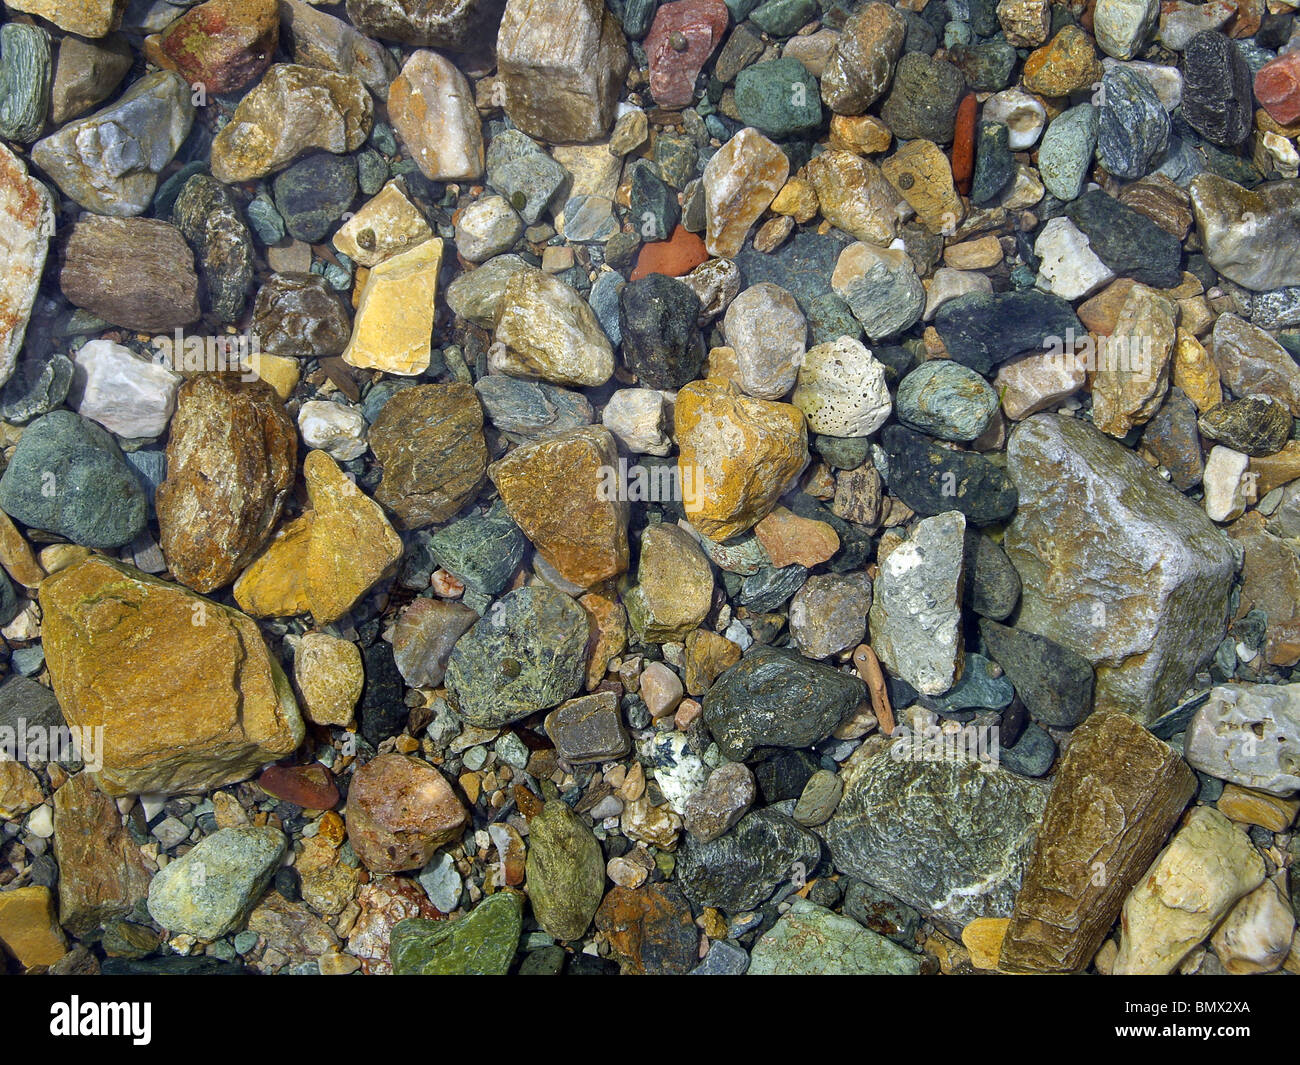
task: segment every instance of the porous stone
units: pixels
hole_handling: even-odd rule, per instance
[[[1185,743],[1188,763],[1220,779],[1286,798],[1300,790],[1300,763],[1296,763],[1296,752],[1300,750],[1300,686],[1232,683],[1213,688],[1207,701],[1198,709],[1188,728]]]
[[[849,336],[842,336],[835,341],[818,344],[807,351],[798,370],[797,383],[791,401],[804,415],[809,429],[815,433],[838,438],[862,438],[874,433],[888,419],[892,406],[886,380],[886,369],[861,342]]]

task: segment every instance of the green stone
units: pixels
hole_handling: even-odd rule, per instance
[[[752,11],[751,18],[765,33],[775,37],[789,37],[814,18],[818,8],[816,0],[768,0]]]
[[[749,970],[750,975],[919,975],[920,957],[888,939],[861,926],[855,921],[804,899],[794,899],[790,909],[755,945]]]
[[[809,131],[819,126],[823,118],[818,81],[796,58],[788,57],[757,64],[740,72],[735,81],[735,100],[742,122],[778,139]]]
[[[7,22],[0,30],[0,138],[26,143],[37,139],[45,123],[52,72],[52,63],[49,36],[39,27]]]
[[[560,940],[577,940],[586,932],[603,898],[605,881],[605,864],[602,850],[590,827],[562,801],[552,801],[529,823],[529,847],[526,862],[526,886],[535,917],[543,929]]]
[[[522,929],[522,896],[513,891],[503,891],[488,897],[469,913],[454,921],[437,921],[421,918],[408,918],[393,925],[389,955],[395,975],[506,975],[514,958]]]

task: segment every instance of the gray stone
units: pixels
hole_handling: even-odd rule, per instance
[[[746,815],[731,831],[707,843],[688,835],[679,847],[676,871],[681,890],[696,907],[711,906],[733,913],[753,909],[771,897],[782,883],[808,874],[820,862],[820,842],[816,836],[776,810],[766,809]]]
[[[796,899],[789,910],[754,946],[749,975],[918,975],[922,958],[888,939],[862,927],[857,922],[804,899]]]
[[[1039,170],[1045,187],[1052,195],[1062,200],[1071,200],[1079,196],[1091,165],[1098,138],[1098,124],[1097,109],[1090,103],[1082,103],[1062,113],[1050,122],[1039,146]]]
[[[544,723],[545,730],[562,758],[573,765],[604,762],[623,758],[630,751],[631,743],[622,721],[617,698],[613,692],[601,691],[570,700],[548,714]]]
[[[809,578],[790,603],[789,622],[791,633],[801,653],[812,659],[824,659],[855,646],[863,640],[866,630],[866,616],[871,606],[871,581],[863,574],[819,574]]]
[[[999,407],[999,397],[983,376],[960,364],[947,359],[934,359],[926,362],[908,374],[899,385],[895,401],[895,410],[900,421],[917,430],[939,439],[962,442],[975,440],[984,433]]]
[[[1218,779],[1288,798],[1300,790],[1300,684],[1273,685],[1232,683],[1213,688],[1208,699],[1196,712],[1185,736],[1185,757],[1193,767]]]

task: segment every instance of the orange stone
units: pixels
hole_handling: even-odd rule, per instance
[[[672,277],[682,276],[710,258],[702,238],[679,225],[667,241],[654,242],[643,245],[629,280],[635,281],[648,275],[657,273]]]
[[[974,164],[974,149],[977,101],[974,93],[967,93],[960,103],[957,113],[952,154],[952,171],[955,184],[962,194],[969,194]]]
[[[758,522],[754,528],[755,534],[769,555],[773,566],[780,568],[796,563],[811,568],[829,560],[840,548],[840,540],[833,527],[824,522],[802,517],[783,507],[777,507],[773,512]]]

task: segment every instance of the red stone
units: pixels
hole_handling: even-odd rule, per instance
[[[655,242],[643,245],[630,279],[634,281],[651,274],[657,273],[672,277],[682,276],[709,259],[709,255],[702,239],[697,235],[685,229],[679,224],[668,241]]]
[[[208,0],[190,10],[165,29],[159,36],[147,39],[148,58],[156,64],[176,71],[193,85],[203,85],[208,93],[226,93],[241,89],[261,77],[271,64],[279,40],[279,12],[275,0]]]
[[[330,810],[340,802],[340,796],[331,771],[319,762],[303,766],[272,766],[263,771],[258,780],[259,787],[274,797],[310,810]]]
[[[1254,82],[1255,96],[1273,120],[1282,125],[1289,125],[1300,119],[1300,53],[1293,52],[1281,56],[1262,67],[1256,75]]]
[[[959,192],[969,195],[974,163],[974,143],[975,139],[977,102],[974,93],[969,93],[962,99],[957,112],[952,153],[952,170],[955,183]]]
[[[682,109],[694,100],[696,79],[703,67],[722,40],[729,24],[729,12],[722,0],[677,0],[659,7],[644,43],[649,65],[649,86],[656,103],[664,109]]]

